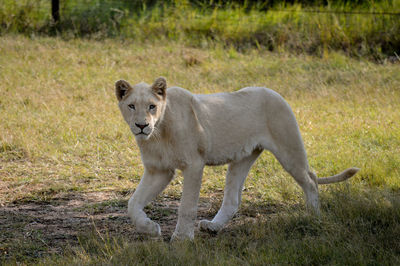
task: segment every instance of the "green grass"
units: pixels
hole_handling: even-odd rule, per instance
[[[295,53],[305,53],[323,56],[331,51],[341,51],[354,57],[365,58],[380,62],[385,60],[398,61],[400,52],[400,24],[399,15],[363,14],[367,13],[400,13],[400,0],[364,1],[358,3],[334,2],[325,5],[275,4],[266,11],[257,5],[252,6],[229,4],[222,7],[204,4],[200,6],[192,5],[185,1],[176,1],[148,6],[144,4],[140,6],[135,2],[99,0],[87,2],[83,1],[66,1],[61,3],[61,20],[57,26],[51,21],[49,1],[17,1],[5,0],[0,5],[0,34],[11,33],[23,33],[29,36],[43,35],[60,36],[66,39],[85,36],[96,39],[113,38],[129,39],[138,42],[148,41],[159,42],[170,40],[180,41],[195,47],[211,47],[223,43],[227,48],[231,46],[238,50],[253,48],[265,48],[271,51],[289,51]],[[351,14],[342,12],[364,12],[361,14]],[[321,13],[307,12],[313,10]]]
[[[212,48],[194,48],[178,42],[138,43],[127,40],[89,40],[12,36],[0,37],[0,259],[3,263],[74,264],[194,264],[353,264],[399,264],[400,214],[400,113],[400,72],[397,64],[375,64],[366,60],[356,60],[337,52],[327,52],[323,58],[305,55],[295,55],[284,52],[273,53],[258,49],[248,49],[242,53],[218,43]],[[142,81],[151,82],[158,76],[166,76],[170,86],[181,86],[195,93],[233,91],[246,86],[267,86],[282,94],[292,106],[299,123],[311,166],[319,176],[331,175],[351,166],[361,167],[360,173],[344,184],[321,187],[322,216],[320,220],[308,216],[304,209],[303,195],[298,186],[269,153],[264,152],[253,168],[247,181],[240,213],[224,231],[216,236],[200,233],[195,243],[173,243],[130,237],[134,230],[127,219],[107,215],[125,211],[128,198],[138,183],[143,170],[138,149],[118,110],[113,87],[114,81],[122,78],[134,83]],[[81,213],[93,218],[93,233],[76,228],[76,237],[60,249],[56,241],[48,236],[48,228],[67,226],[62,216],[49,227],[28,231],[39,220],[34,213],[25,216],[27,206],[38,206],[38,212],[48,206],[65,206],[62,196],[88,198],[92,193],[115,193],[67,210],[75,215]],[[204,216],[211,217],[217,210],[221,201],[226,167],[208,167],[205,171],[201,193]],[[165,203],[180,199],[182,178],[179,174],[159,199],[147,208],[154,219],[170,226],[176,222],[174,209]],[[2,210],[14,205],[21,211],[13,211],[13,223]],[[174,229],[165,229],[167,240]]]

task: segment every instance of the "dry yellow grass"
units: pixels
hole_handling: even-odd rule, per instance
[[[181,86],[195,93],[209,93],[235,90],[247,86],[266,86],[282,94],[292,106],[299,123],[311,165],[320,176],[332,174],[351,166],[361,167],[361,172],[346,185],[338,187],[345,190],[351,188],[348,197],[351,202],[353,194],[361,203],[364,195],[384,193],[397,202],[400,185],[400,73],[398,64],[377,65],[367,61],[357,61],[335,53],[327,54],[325,58],[272,53],[255,50],[243,54],[217,47],[210,50],[189,48],[176,43],[139,44],[110,40],[100,42],[85,40],[64,41],[56,38],[44,38],[32,39],[14,36],[2,36],[0,40],[0,207],[14,201],[45,200],[60,192],[120,191],[128,195],[136,186],[143,171],[137,147],[117,108],[113,85],[115,80],[122,78],[134,83],[142,81],[151,82],[158,76],[166,76],[170,85]],[[253,168],[247,181],[244,199],[244,213],[253,204],[266,202],[293,205],[302,204],[302,195],[296,184],[269,153],[264,153]],[[201,196],[207,197],[223,188],[225,167],[206,168]],[[178,175],[164,194],[180,197],[181,179]],[[324,186],[321,193],[326,200],[334,196],[335,192]],[[188,58],[194,58],[195,64],[187,63]],[[385,202],[390,202],[386,196],[382,196]],[[388,203],[390,211],[393,203]]]

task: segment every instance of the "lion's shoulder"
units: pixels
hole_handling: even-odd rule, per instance
[[[183,88],[179,87],[169,87],[167,90],[167,96],[170,97],[181,97],[179,98],[186,97],[191,97],[194,95],[191,92]]]
[[[180,113],[186,113],[192,108],[192,104],[194,97],[195,99],[195,94],[193,94],[189,91],[185,89],[178,87],[171,87],[167,89],[167,104],[169,109],[172,110],[176,117]]]

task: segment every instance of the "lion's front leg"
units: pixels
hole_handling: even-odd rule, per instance
[[[195,220],[197,216],[197,207],[199,196],[201,184],[204,165],[199,163],[198,165],[192,165],[183,171],[184,178],[183,191],[180,206],[178,212],[178,220],[175,231],[172,236],[172,240],[181,239],[194,239],[194,228]]]
[[[145,170],[144,174],[136,190],[130,199],[128,205],[128,214],[130,217],[138,232],[148,234],[154,236],[161,236],[161,230],[159,225],[148,218],[143,209],[149,202],[153,199],[166,187],[173,177],[174,171],[169,170],[165,171],[153,171]]]

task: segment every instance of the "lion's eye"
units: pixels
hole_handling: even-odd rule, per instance
[[[133,110],[135,110],[135,105],[133,104],[129,104],[128,107]]]
[[[151,110],[156,108],[156,106],[154,105],[150,105],[149,108]]]

